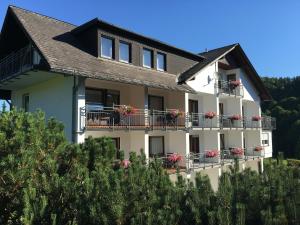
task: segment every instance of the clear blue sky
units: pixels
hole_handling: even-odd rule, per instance
[[[241,44],[259,74],[266,76],[293,76],[300,75],[300,0],[294,0],[283,1],[277,0],[180,0],[151,0],[146,1],[140,0],[114,1],[86,0],[82,1],[70,0],[17,0],[13,1],[1,0],[0,9],[0,21],[2,25],[8,4],[12,4],[18,6],[79,25],[93,18],[98,17],[108,22],[157,39],[196,53],[202,51],[206,48],[210,49],[237,42]]]

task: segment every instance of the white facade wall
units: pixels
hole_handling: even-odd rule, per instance
[[[262,145],[264,148],[265,158],[273,157],[272,156],[273,149],[272,144],[272,132],[270,131],[262,131],[261,134],[262,135],[264,134],[268,136],[269,144],[267,145]]]
[[[218,64],[216,63],[214,63],[206,67],[202,70],[195,74],[195,79],[187,82],[187,84],[191,87],[197,92],[205,93],[210,94],[215,94],[215,83],[217,79],[216,73],[218,70]]]
[[[64,124],[66,137],[71,141],[72,139],[72,97],[73,77],[68,77],[60,76],[22,89],[12,91],[12,102],[14,106],[18,108],[22,108],[23,96],[25,94],[29,94],[29,111],[33,112],[39,109],[45,112],[46,118],[55,117],[59,121],[60,121]]]

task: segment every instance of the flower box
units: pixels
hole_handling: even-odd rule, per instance
[[[239,87],[241,84],[242,83],[238,80],[233,80],[229,82],[230,86],[233,88]]]
[[[233,121],[236,121],[241,120],[242,116],[241,118],[241,115],[236,114],[229,117],[229,119]]]
[[[178,110],[170,110],[172,111],[168,111],[166,114],[166,116],[171,118],[174,119],[175,119],[184,115],[184,113]]]
[[[252,121],[260,121],[262,118],[259,116],[253,116],[252,119]]]
[[[182,156],[176,153],[173,153],[171,154],[167,157],[168,161],[175,164],[176,163],[180,162],[182,160]]]
[[[118,107],[114,110],[117,112],[121,115],[124,116],[128,116],[132,115],[136,113],[137,109],[129,105],[122,105]]]
[[[216,115],[216,113],[214,112],[209,112],[205,113],[205,118],[208,119],[213,119]]]
[[[213,158],[218,157],[219,153],[218,150],[207,150],[205,153],[205,157],[208,158]]]
[[[254,151],[259,152],[263,151],[265,149],[261,146],[256,146],[254,149]]]
[[[237,147],[236,148],[232,148],[230,151],[232,155],[238,157],[243,156],[244,152],[243,148]]]

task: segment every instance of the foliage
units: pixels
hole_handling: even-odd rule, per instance
[[[128,161],[124,167],[124,158],[117,160],[112,142],[109,138],[89,139],[82,145],[70,144],[65,139],[62,125],[54,119],[50,119],[45,123],[44,113],[38,112],[33,114],[13,111],[0,114],[0,224],[52,225],[85,224],[91,225],[98,224],[142,224],[182,225],[193,224],[223,225],[264,224],[285,224],[294,225],[299,224],[300,200],[300,168],[284,164],[281,160],[266,163],[265,170],[262,174],[249,170],[240,171],[238,163],[228,171],[222,173],[218,190],[214,193],[207,176],[197,174],[193,183],[178,174],[177,182],[171,182],[168,174],[161,166],[159,159],[146,163],[145,155],[132,153]]]
[[[273,133],[273,148],[275,155],[279,152],[284,152],[287,157],[300,159],[300,135],[299,137],[300,126],[300,77],[290,78],[268,78],[266,77],[262,79],[264,83],[273,98],[273,100],[269,102],[265,102],[263,105],[263,112],[267,115],[269,115],[276,118],[277,122],[277,129]]]

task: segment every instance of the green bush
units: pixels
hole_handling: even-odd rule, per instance
[[[89,225],[104,224],[120,225],[135,224],[183,225],[194,224],[223,225],[266,224],[299,224],[300,200],[300,168],[271,161],[265,165],[265,170],[261,175],[248,169],[238,173],[238,167],[234,167],[229,171],[222,174],[218,191],[213,193],[208,177],[197,174],[194,183],[185,180],[179,175],[176,183],[171,182],[167,173],[161,166],[161,162],[155,160],[147,165],[145,155],[130,153],[130,165],[126,169],[115,157],[115,150],[109,138],[87,139],[85,143],[80,145],[68,143],[64,136],[63,125],[52,118],[46,122],[42,112],[30,113],[12,111],[1,113],[0,118],[0,224],[52,225],[85,224]]]
[[[298,167],[300,168],[300,160],[294,159],[287,159],[287,163],[289,166]]]

